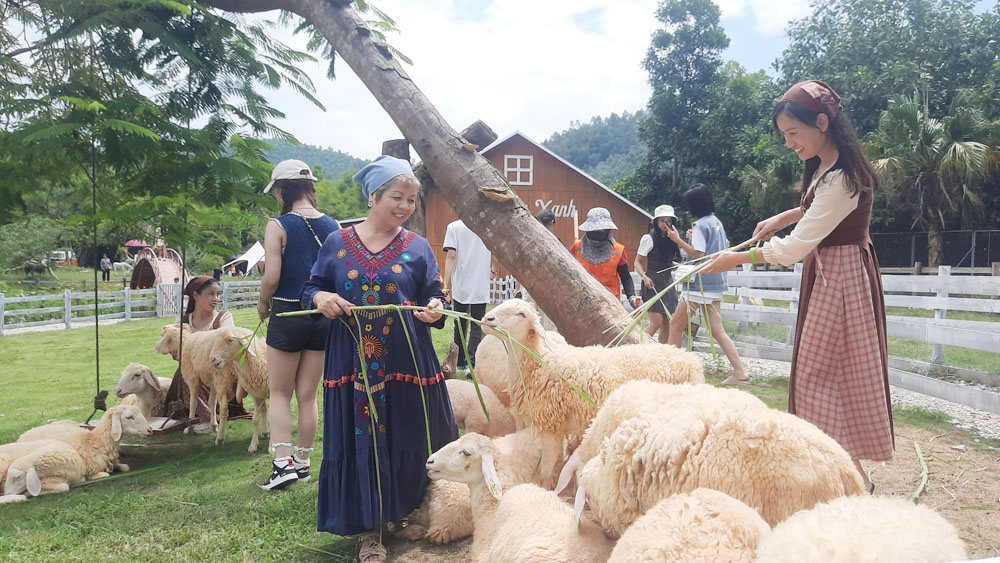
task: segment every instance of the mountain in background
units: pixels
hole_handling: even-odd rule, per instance
[[[272,146],[274,150],[266,152],[267,159],[273,164],[288,159],[296,159],[304,161],[313,168],[314,174],[321,170],[322,178],[338,179],[346,172],[355,172],[369,162],[366,160],[357,158],[341,151],[304,144],[295,145],[287,141],[279,139],[267,139],[266,142]]]
[[[543,145],[565,159],[607,185],[611,184],[631,174],[641,163],[646,153],[646,146],[639,138],[636,125],[644,116],[644,111],[633,113],[625,112],[621,115],[613,113],[607,118],[596,116],[592,118],[589,123],[572,122],[569,129],[553,134]]]

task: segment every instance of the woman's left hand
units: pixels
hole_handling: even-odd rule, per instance
[[[438,321],[442,317],[442,313],[433,311],[435,309],[439,309],[443,308],[443,304],[439,298],[433,298],[427,305],[424,311],[418,311],[414,313],[415,318],[427,324],[432,324]]]
[[[748,259],[744,258],[745,253],[735,252],[723,251],[712,255],[709,265],[698,273],[705,274],[720,273],[729,271],[738,266],[749,261]]]

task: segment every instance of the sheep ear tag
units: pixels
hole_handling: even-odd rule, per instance
[[[578,485],[576,493],[575,500],[574,509],[577,521],[579,522],[587,501],[587,497],[586,492],[582,485]]]
[[[26,476],[26,480],[27,492],[32,496],[39,496],[41,493],[41,482],[36,470],[33,466],[28,468]]]
[[[492,496],[497,500],[501,499],[503,492],[503,488],[495,468],[492,456],[488,454],[482,455],[482,469],[485,482]]]
[[[112,417],[111,435],[114,441],[119,441],[122,435],[122,430],[121,419],[120,415],[116,413]]]

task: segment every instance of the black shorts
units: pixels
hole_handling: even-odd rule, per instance
[[[277,313],[302,310],[299,302],[288,302],[275,299],[272,303],[272,309],[268,324],[266,340],[267,345],[281,351],[293,353],[305,350],[313,350],[320,351],[325,350],[330,320],[320,315],[311,315],[287,317],[276,317]]]

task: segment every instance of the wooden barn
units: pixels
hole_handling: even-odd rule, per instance
[[[593,207],[607,207],[618,228],[614,233],[615,240],[627,246],[630,271],[641,236],[647,232],[653,216],[558,155],[518,131],[483,148],[482,153],[508,180],[512,188],[534,214],[546,209],[551,209],[557,218],[554,232],[567,248],[575,241],[573,213],[578,213],[579,223],[585,222],[587,211]],[[459,217],[437,189],[430,189],[426,203],[427,237],[442,268],[445,262],[442,247],[447,225]],[[501,271],[499,277],[507,276],[508,272]]]

